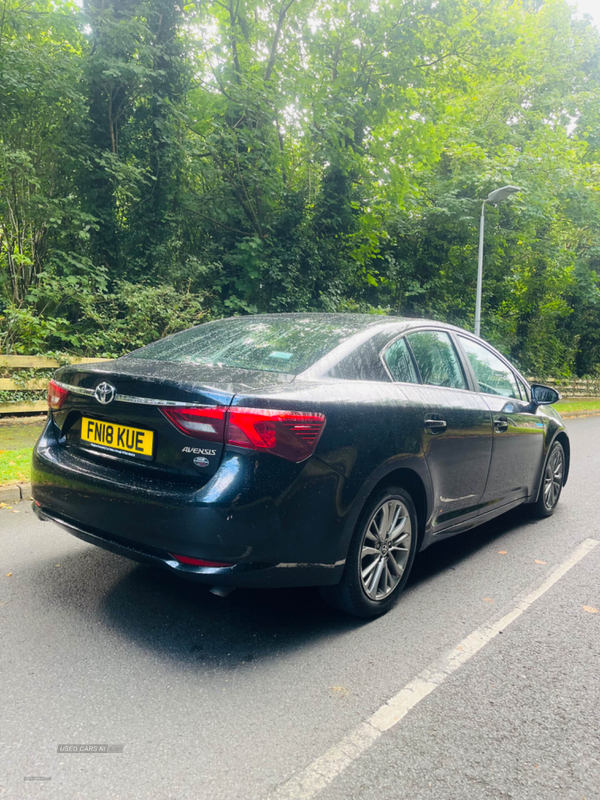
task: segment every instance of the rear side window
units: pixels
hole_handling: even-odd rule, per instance
[[[498,395],[511,398],[520,399],[520,394],[514,374],[504,362],[486,348],[469,339],[459,336],[460,341],[475,375],[481,392]]]
[[[364,328],[364,324],[359,322],[313,318],[308,315],[291,319],[258,318],[250,316],[217,321],[193,328],[156,342],[131,354],[133,358],[228,367],[293,374],[300,373],[348,338]]]
[[[350,380],[389,382],[389,378],[380,358],[381,344],[377,345],[376,339],[372,338],[355,349],[327,372],[327,377]]]
[[[441,331],[421,331],[406,335],[420,372],[422,383],[432,385],[454,388],[466,389],[466,382],[456,352],[448,334]]]
[[[418,379],[405,339],[401,338],[392,343],[385,352],[383,357],[394,382],[418,383]]]

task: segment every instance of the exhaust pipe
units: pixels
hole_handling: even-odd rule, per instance
[[[219,597],[224,598],[228,596],[234,591],[236,587],[213,586],[210,590],[210,594],[211,593]]]

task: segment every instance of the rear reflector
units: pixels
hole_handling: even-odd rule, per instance
[[[60,386],[53,380],[50,380],[48,388],[48,393],[47,397],[48,405],[51,410],[60,410],[69,394],[68,390]]]
[[[185,434],[199,439],[222,442],[224,438],[226,408],[209,409],[195,408],[175,408],[161,407],[161,411],[179,430]]]
[[[325,425],[325,417],[322,413],[288,411],[239,407],[205,409],[197,408],[177,408],[161,407],[161,411],[182,433],[197,439],[219,442],[255,450],[268,452],[294,462],[301,462],[313,454]]]
[[[181,563],[196,566],[211,567],[215,568],[222,567],[230,567],[234,565],[232,563],[218,562],[195,558],[177,554],[170,553],[171,556]]]

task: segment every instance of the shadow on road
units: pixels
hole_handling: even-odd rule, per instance
[[[339,637],[368,623],[338,613],[323,602],[317,589],[256,590],[238,589],[225,599],[210,594],[207,588],[178,578],[158,569],[129,564],[118,557],[91,546],[62,558],[63,580],[49,579],[47,572],[40,576],[40,589],[45,596],[49,595],[58,612],[83,613],[96,628],[96,636],[103,636],[103,629],[110,629],[109,644],[114,635],[165,659],[174,659],[183,666],[205,669],[234,669],[285,656],[292,651],[311,646],[324,639]],[[456,567],[460,562],[499,537],[527,523],[522,511],[518,509],[477,529],[440,543],[426,551],[417,558],[406,592],[426,591],[426,583],[440,573]]]
[[[454,569],[461,561],[487,546],[496,539],[519,528],[525,528],[539,523],[527,515],[527,508],[522,507],[517,508],[485,524],[466,532],[441,541],[420,554],[415,561],[412,572],[405,591],[412,587],[416,587],[421,583],[448,569]]]

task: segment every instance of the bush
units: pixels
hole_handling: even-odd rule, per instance
[[[0,317],[0,348],[5,352],[28,354],[69,353],[86,356],[116,357],[167,335],[207,321],[209,317],[204,294],[179,291],[171,286],[159,286],[123,281],[117,282],[112,292],[98,292],[94,282],[84,278],[76,278],[67,283],[67,292],[59,279],[45,281],[30,294],[35,306],[8,306]]]

